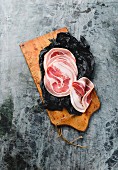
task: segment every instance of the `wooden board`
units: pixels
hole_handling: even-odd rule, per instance
[[[36,38],[27,42],[20,44],[20,47],[23,53],[29,68],[35,83],[40,94],[40,95],[42,99],[42,92],[40,86],[41,75],[39,65],[39,55],[41,50],[50,44],[49,38],[50,39],[56,38],[57,34],[60,32],[68,32],[67,28],[62,28],[60,29],[59,29],[44,35]],[[47,110],[49,117],[51,121],[54,125],[59,125],[57,126],[63,125],[67,125],[72,127],[80,131],[85,131],[87,127],[91,116],[94,112],[98,110],[100,106],[100,102],[96,93],[94,89],[92,92],[92,101],[87,111],[80,116],[69,114],[67,110],[65,109],[62,110],[64,111],[51,111]]]

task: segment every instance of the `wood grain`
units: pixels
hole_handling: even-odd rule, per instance
[[[40,86],[41,74],[39,66],[39,55],[41,50],[50,44],[49,38],[50,39],[56,38],[57,34],[60,32],[68,32],[67,28],[63,28],[59,29],[44,35],[36,38],[27,42],[20,44],[20,47],[23,53],[29,68],[35,83],[42,99],[42,92]],[[100,106],[100,102],[96,93],[94,89],[92,92],[92,101],[87,111],[80,116],[69,114],[67,110],[65,109],[62,110],[64,111],[51,111],[47,110],[48,114],[50,119],[53,124],[58,126],[67,125],[72,127],[80,131],[85,131],[87,128],[90,118],[94,112],[98,110]]]

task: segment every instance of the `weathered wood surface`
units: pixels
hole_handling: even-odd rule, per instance
[[[43,170],[97,170],[105,170],[109,169],[114,170],[118,170],[118,92],[117,88],[118,84],[118,76],[117,72],[118,68],[118,2],[114,0],[72,0],[54,0],[35,0],[23,1],[1,0],[0,3],[0,83],[0,169],[3,170],[26,170],[24,169],[32,170],[36,169]],[[69,30],[77,39],[81,35],[85,36],[91,46],[91,50],[95,57],[96,66],[93,78],[97,92],[101,102],[101,109],[92,116],[88,129],[85,133],[79,133],[75,130],[66,126],[62,133],[69,139],[75,138],[79,135],[83,135],[84,139],[78,141],[79,144],[89,146],[88,148],[84,149],[74,147],[67,144],[57,137],[56,130],[50,122],[45,110],[43,110],[41,102],[39,98],[39,94],[36,88],[24,58],[20,50],[19,45],[20,43],[39,36],[58,28],[67,26]]]

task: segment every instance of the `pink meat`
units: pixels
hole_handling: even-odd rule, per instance
[[[44,84],[47,90],[53,95],[59,97],[66,96],[70,94],[70,88],[72,84],[72,82],[76,80],[78,72],[77,68],[76,63],[75,57],[73,55],[69,50],[61,48],[54,48],[49,51],[49,52],[45,54],[44,59],[44,65],[45,73],[44,80]]]
[[[65,96],[70,95],[71,102],[73,106],[77,111],[81,112],[85,112],[91,102],[91,93],[94,87],[94,85],[88,78],[84,77],[83,77],[78,80],[77,79],[78,71],[77,69],[75,57],[73,55],[69,50],[61,48],[54,48],[49,51],[49,52],[45,54],[44,59],[44,68],[45,72],[44,79],[44,84],[48,92],[57,97],[61,97]]]
[[[71,102],[74,108],[80,112],[85,112],[89,105],[90,105],[91,101],[91,93],[94,87],[94,85],[88,78],[84,77],[83,77],[78,80],[72,83],[72,85],[70,91],[70,96]]]
[[[56,58],[60,57],[64,59],[64,58],[68,57],[68,59],[65,59],[71,61],[75,66],[76,62],[74,55],[69,51],[69,50],[61,48],[55,48],[51,49],[48,53],[45,54],[44,61],[44,68],[46,69],[49,63],[53,62],[55,60],[55,56]]]

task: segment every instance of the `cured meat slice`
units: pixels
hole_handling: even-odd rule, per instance
[[[77,68],[76,63],[75,57],[73,55],[69,50],[61,48],[53,48],[55,49],[51,49],[48,53],[45,54],[44,59],[44,67],[45,73],[44,80],[44,84],[48,92],[55,96],[60,97],[66,96],[70,94],[70,88],[72,84],[73,81],[76,81],[77,76],[78,72]]]
[[[71,102],[73,106],[77,111],[81,112],[85,112],[89,105],[90,105],[91,101],[91,93],[94,87],[94,85],[88,78],[84,77],[83,77],[78,80],[73,82],[70,90],[70,96]]]
[[[62,56],[66,56],[67,57],[68,55],[69,58],[75,62],[76,62],[74,55],[68,50],[63,48],[52,48],[50,51],[45,54],[44,61],[44,69],[47,65],[48,67],[48,62],[49,62],[51,58],[53,58],[57,56],[57,57]]]

